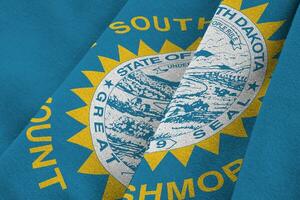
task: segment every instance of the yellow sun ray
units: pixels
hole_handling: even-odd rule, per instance
[[[100,175],[109,174],[106,169],[102,166],[98,160],[96,153],[97,152],[92,152],[84,163],[80,168],[78,171],[80,173],[87,174]]]
[[[109,200],[120,199],[122,198],[124,193],[125,193],[126,187],[125,187],[117,180],[112,176],[109,176],[108,179],[104,193],[102,199],[105,200]]]
[[[100,84],[100,83],[104,77],[106,75],[102,72],[92,71],[83,71],[83,73],[88,79],[92,85],[93,86],[95,87]]]
[[[88,126],[89,124],[89,107],[87,106],[85,106],[74,110],[68,111],[67,114],[74,119],[84,125]]]
[[[258,29],[259,29],[264,37],[265,40],[268,40],[279,28],[283,25],[285,21],[284,20],[282,21],[272,22],[268,22],[257,24]]]
[[[102,74],[104,75],[108,73],[113,69],[119,65],[121,63],[113,59],[102,56],[98,56],[99,59],[102,64],[104,72],[106,72]],[[102,78],[104,78],[103,76]]]
[[[264,96],[265,96],[265,95],[267,91],[269,83],[270,85],[271,79],[269,78],[265,79],[264,82],[263,87],[260,88],[262,89],[258,92],[257,97],[260,98]]]
[[[258,21],[261,17],[266,8],[267,8],[268,4],[269,3],[266,3],[255,7],[253,7],[246,9],[242,10],[243,15],[244,14],[254,23],[258,22]]]
[[[139,45],[138,56],[142,56],[140,57],[145,56],[154,55],[158,53],[155,51],[150,47],[143,41],[141,40]]]
[[[124,47],[120,45],[118,45],[119,55],[120,62],[122,63],[137,57],[136,55]]]
[[[220,133],[217,133],[210,137],[205,140],[202,141],[197,144],[196,145],[201,148],[205,150],[215,154],[219,154],[219,149],[220,137]]]
[[[166,156],[168,152],[166,151],[162,151],[158,152],[154,152],[149,154],[145,154],[144,157],[144,158],[147,162],[152,170],[155,170],[156,168],[164,157]]]
[[[191,51],[195,51],[198,47],[202,39],[200,36],[199,38],[195,40],[195,43],[194,41],[191,45],[190,44],[186,50]]]
[[[271,61],[269,63],[269,67],[271,68],[268,68],[266,73],[266,77],[271,78],[272,73],[274,70],[278,62],[278,60],[277,59],[268,60]]]
[[[259,109],[261,105],[261,101],[257,100],[259,99],[257,97],[247,108],[240,116],[242,117],[240,118],[249,117],[256,117],[258,115]]]
[[[240,9],[242,5],[243,0],[223,0],[222,3],[223,5],[227,5],[237,10],[241,10]]]
[[[69,137],[68,142],[70,142],[81,146],[91,150],[93,151],[94,149],[92,142],[92,140],[89,129],[90,128],[86,127],[79,132],[70,138]]]
[[[222,130],[222,134],[224,134],[236,137],[247,137],[247,134],[242,121],[239,119],[237,119],[232,122],[231,126],[228,126],[226,127]]]
[[[280,54],[280,51],[284,44],[284,40],[278,40],[274,41],[268,40],[266,43],[267,46],[269,50],[268,55],[269,59],[273,59],[275,55],[276,56],[279,52]]]
[[[185,166],[186,166],[190,158],[190,157],[192,154],[194,147],[194,145],[189,145],[191,146],[188,146],[176,149],[171,150],[171,152],[177,159],[179,161]]]
[[[161,54],[175,52],[183,51],[183,49],[173,43],[168,40],[166,40],[162,47],[160,51]]]
[[[93,95],[95,91],[95,88],[93,87],[91,88],[82,88],[72,89],[72,92],[76,94],[84,103],[88,104],[92,99]]]

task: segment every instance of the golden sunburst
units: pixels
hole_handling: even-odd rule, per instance
[[[69,142],[79,145],[90,150],[92,152],[79,169],[78,173],[88,174],[95,175],[107,175],[108,179],[104,193],[102,199],[114,199],[121,198],[123,193],[125,192],[126,187],[113,177],[103,166],[99,160],[95,151],[93,145],[89,124],[89,111],[91,104],[93,96],[98,86],[106,75],[115,68],[125,62],[140,57],[161,54],[176,52],[187,51],[192,51],[196,50],[200,42],[201,38],[199,38],[191,44],[187,49],[183,49],[178,46],[170,41],[166,40],[159,51],[157,52],[154,50],[144,42],[140,41],[137,55],[120,45],[118,46],[119,60],[115,60],[107,57],[97,56],[103,68],[98,71],[83,71],[83,73],[90,82],[92,87],[72,89],[72,92],[78,96],[85,104],[83,107],[67,112],[68,115],[86,127],[77,133],[72,137],[68,139],[68,143]]]
[[[266,77],[262,86],[260,90],[255,98],[245,111],[236,119],[219,132],[208,138],[196,144],[191,145],[184,147],[166,151],[161,151],[150,153],[145,154],[144,157],[147,162],[152,170],[155,170],[156,168],[161,162],[168,153],[171,153],[182,165],[187,166],[191,155],[195,147],[198,147],[202,149],[218,155],[219,153],[220,135],[222,134],[240,138],[247,137],[247,133],[243,124],[242,119],[244,118],[257,117],[261,103],[260,99],[265,95],[267,89],[270,82],[271,75],[277,63],[276,55],[280,52],[284,42],[284,40],[278,40],[274,41],[270,40],[271,36],[283,25],[284,21],[269,22],[263,23],[259,23],[259,20],[263,14],[268,5],[268,3],[245,9],[241,9],[242,0],[225,0],[221,3],[239,11],[248,17],[256,26],[260,31],[263,36],[267,46],[268,54],[268,65],[266,73]]]

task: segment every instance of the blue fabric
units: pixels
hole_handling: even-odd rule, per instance
[[[300,153],[300,138],[299,131],[300,125],[299,121],[300,115],[299,95],[300,86],[299,73],[300,75],[299,65],[300,59],[299,55],[300,49],[299,30],[300,32],[300,12],[299,8],[296,14],[283,51],[280,57],[279,63],[271,81],[271,85],[264,100],[264,104],[255,126],[245,158],[245,162],[238,180],[232,200],[262,200],[281,200],[283,199],[296,200],[300,199],[300,166],[300,161],[299,157]]]
[[[1,45],[0,52],[0,66],[1,70],[0,77],[0,89],[1,93],[0,102],[0,153],[4,151],[6,148],[24,127],[28,123],[30,118],[35,114],[40,106],[55,90],[73,68],[79,61],[93,43],[105,29],[113,18],[127,1],[123,0],[112,1],[106,0],[95,0],[89,1],[75,0],[61,1],[57,0],[53,1],[18,1],[14,0],[8,1],[3,1],[0,1],[0,41]]]

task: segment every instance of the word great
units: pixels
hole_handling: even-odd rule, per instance
[[[174,18],[162,17],[154,16],[150,18],[143,16],[137,16],[132,18],[128,21],[117,21],[110,24],[109,27],[112,30],[117,34],[124,34],[129,32],[133,29],[140,31],[148,31],[148,30],[153,28],[158,31],[161,32],[168,32],[174,29],[176,29],[180,31],[187,31],[193,27],[197,27],[198,30],[203,30],[210,22],[210,21],[203,17],[199,17],[198,19],[190,18]]]

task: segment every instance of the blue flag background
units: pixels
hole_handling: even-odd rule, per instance
[[[0,120],[6,122],[0,125],[0,152],[4,151],[0,157],[0,198],[7,199],[102,199],[106,200],[121,199],[161,200],[170,199],[253,199],[298,199],[299,182],[295,176],[299,173],[297,157],[299,153],[297,132],[298,124],[298,108],[297,53],[300,49],[297,34],[299,30],[299,12],[295,19],[284,52],[280,57],[280,51],[300,0],[237,0],[225,0],[218,11],[217,18],[211,21],[220,1],[202,0],[183,1],[179,0],[149,1],[130,0],[125,4],[124,0],[115,4],[105,1],[88,3],[79,1],[73,2],[37,3],[32,6],[20,3],[13,7],[7,2],[2,2],[0,22],[9,28],[0,31],[0,41],[7,45],[2,50],[5,58],[0,61],[3,71],[0,75],[4,95],[0,99]],[[258,64],[249,62],[256,54],[253,43],[261,44],[261,51],[268,54],[268,66],[263,62],[261,69],[267,68],[267,72],[258,78],[261,89],[256,91],[256,82],[246,82],[244,77],[231,75],[240,71],[241,64],[235,63],[229,66],[224,64],[228,58],[221,53],[223,65],[207,65],[214,70],[227,70],[222,83],[233,83],[244,81],[245,90],[253,100],[238,116],[238,123],[231,121],[223,130],[213,132],[209,137],[191,144],[188,136],[177,142],[176,137],[163,134],[155,142],[155,131],[168,112],[164,110],[178,87],[189,96],[191,89],[204,89],[196,84],[187,89],[180,85],[181,76],[188,65],[210,22],[219,22],[215,34],[209,35],[211,41],[219,37],[224,43],[213,42],[211,52],[218,54],[222,51],[248,48],[247,52],[236,51],[245,58],[249,72],[255,74]],[[273,68],[278,58],[282,59],[271,83],[271,91],[263,98]],[[215,98],[230,96],[233,90],[230,84],[227,90],[215,90],[209,94]],[[24,130],[23,126],[41,102],[47,100]],[[198,49],[194,58],[201,56],[214,58],[212,53]],[[235,184],[247,150],[246,160],[237,187]],[[264,108],[253,131],[260,105],[263,100]],[[187,103],[181,107],[188,113],[194,108]],[[200,101],[193,106],[204,106],[201,111],[208,113],[208,108]],[[175,149],[166,141],[184,144]],[[154,146],[164,149],[147,153]],[[201,138],[195,131],[186,134]],[[239,105],[247,106],[246,101],[239,101]],[[209,41],[204,39],[204,45],[204,49]],[[100,38],[94,43],[97,33]],[[89,47],[88,53],[80,59]],[[197,118],[192,127],[198,123]],[[74,66],[74,70],[67,76]]]
[[[98,38],[125,3],[125,0],[119,0],[112,2],[108,0],[93,1],[83,1],[79,0],[71,1],[53,1],[49,2],[37,1],[21,1],[12,0],[10,1],[0,1],[0,41],[1,45],[0,52],[0,65],[1,69],[0,78],[1,83],[0,88],[1,93],[0,100],[0,155],[26,125],[38,110],[40,106],[55,90],[64,79],[85,54],[89,48]]]

